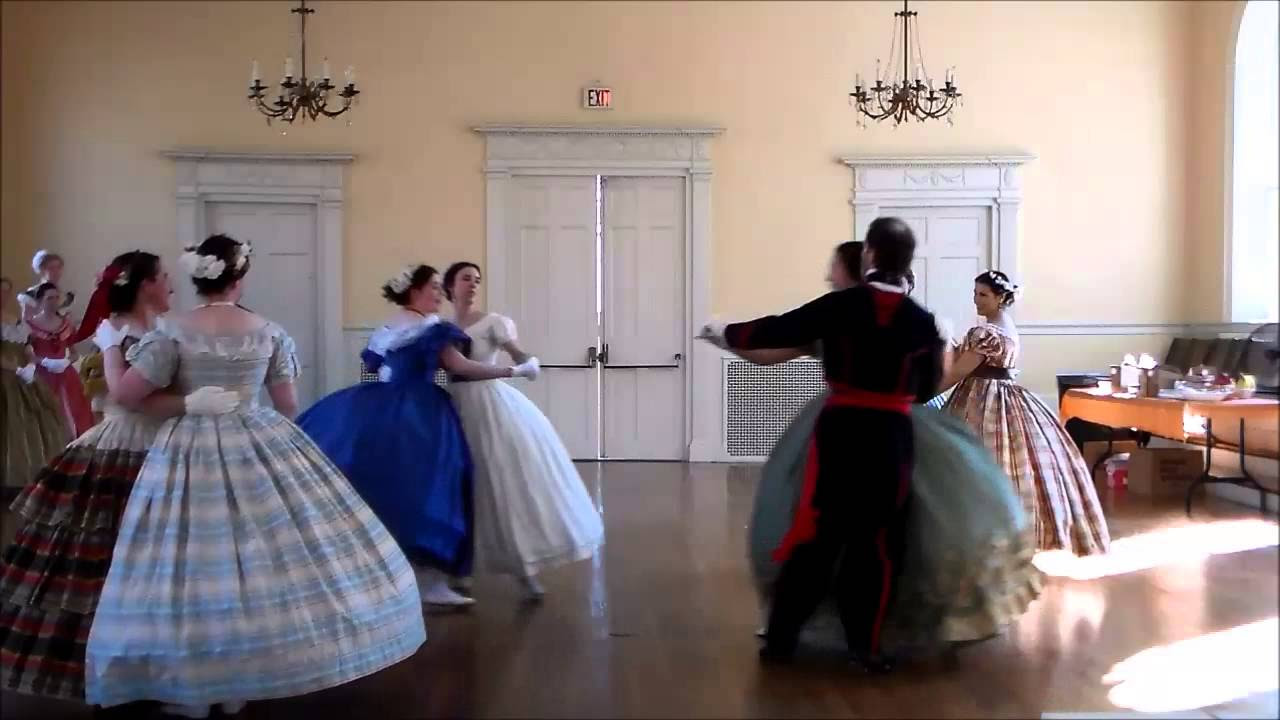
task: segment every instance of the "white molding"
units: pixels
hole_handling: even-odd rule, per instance
[[[317,309],[317,392],[322,395],[345,386],[348,375],[345,334],[343,330],[343,269],[346,169],[356,156],[342,153],[249,153],[180,148],[163,151],[163,155],[175,161],[178,250],[198,243],[206,234],[206,203],[220,201],[313,204],[316,208],[317,283],[315,301]]]
[[[659,127],[592,125],[528,125],[494,124],[473,127],[474,131],[483,135],[607,135],[672,136],[700,136],[713,137],[723,133],[725,128],[692,126],[686,127]]]
[[[271,152],[258,153],[246,152],[220,151],[205,149],[184,148],[161,151],[164,156],[176,160],[203,160],[265,162],[331,162],[350,163],[355,160],[355,155],[343,153],[328,153],[306,152],[287,153]]]
[[[642,175],[680,177],[686,179],[686,308],[685,357],[690,359],[687,366],[685,416],[687,461],[703,461],[718,457],[722,429],[715,349],[706,344],[693,341],[695,330],[711,313],[712,184],[711,140],[725,131],[718,127],[654,127],[577,125],[488,125],[473,128],[485,138],[486,218],[486,269],[489,307],[502,308],[508,304],[502,294],[505,287],[505,197],[511,177],[519,175]]]
[[[1233,277],[1234,260],[1233,253],[1234,213],[1234,154],[1236,58],[1241,25],[1248,4],[1247,0],[1237,4],[1230,27],[1229,41],[1226,45],[1224,97],[1223,180],[1223,225],[1221,229],[1223,241],[1223,279],[1222,318],[1225,323],[1234,320]]]
[[[1034,155],[1023,153],[1004,154],[924,154],[879,155],[859,154],[839,157],[842,164],[851,167],[871,167],[890,168],[903,166],[950,167],[992,165],[996,166],[1021,165],[1036,159]]]
[[[1024,324],[1017,326],[1022,336],[1052,336],[1075,335],[1104,336],[1162,335],[1208,335],[1228,333],[1247,333],[1256,328],[1258,324],[1240,323],[1151,324]]]
[[[853,180],[850,204],[853,210],[853,239],[862,240],[871,222],[880,215],[880,207],[936,207],[952,205],[986,206],[991,209],[991,242],[988,253],[993,267],[1017,276],[1019,218],[1022,198],[1021,166],[1034,159],[1032,154],[1017,152],[1005,153],[938,155],[911,154],[889,155],[852,155],[840,157],[839,161],[852,171]]]

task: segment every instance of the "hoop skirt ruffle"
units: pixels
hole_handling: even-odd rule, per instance
[[[1030,562],[1034,551],[1028,519],[1003,472],[964,424],[928,408],[917,406],[912,412],[915,435],[916,458],[904,565],[885,631],[885,645],[898,650],[935,648],[949,643],[979,640],[996,634],[1022,614],[1039,593],[1043,577]],[[801,484],[809,439],[826,398],[825,393],[809,403],[795,418],[773,450],[763,472],[753,510],[749,539],[751,565],[762,597],[767,601],[780,567],[770,557],[790,525]],[[806,640],[843,645],[843,635],[833,601],[827,601],[810,622],[805,635]]]

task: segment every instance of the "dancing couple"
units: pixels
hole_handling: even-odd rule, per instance
[[[898,219],[883,218],[873,222],[865,243],[845,243],[835,250],[828,279],[835,292],[787,315],[728,327],[710,336],[754,363],[771,364],[807,354],[821,354],[831,390],[804,408],[777,444],[764,469],[750,526],[750,560],[763,601],[770,605],[764,659],[789,658],[809,615],[823,607],[808,635],[833,635],[831,617],[839,614],[846,643],[855,660],[869,671],[888,671],[893,663],[885,647],[897,652],[928,649],[992,636],[1021,614],[1038,593],[1040,577],[1032,565],[1028,521],[1007,477],[964,424],[916,403],[933,398],[947,362],[943,325],[904,295],[910,289],[910,265],[915,243],[909,228]]]
[[[408,266],[384,285],[382,296],[397,307],[387,322],[372,335],[361,357],[366,369],[377,374],[381,382],[358,384],[320,400],[298,422],[344,473],[376,512],[414,564],[423,603],[439,606],[467,606],[475,601],[451,587],[451,581],[461,587],[474,569],[516,577],[527,600],[539,600],[544,591],[536,576],[543,570],[591,556],[603,542],[603,524],[564,446],[546,417],[506,378],[537,379],[539,362],[519,346],[515,324],[509,318],[475,309],[482,273],[475,263],[457,262],[442,275],[423,263]],[[446,297],[455,304],[454,322],[440,318],[441,307]],[[439,387],[434,379],[439,367],[449,374],[448,390]],[[516,365],[496,365],[500,351],[510,356]]]

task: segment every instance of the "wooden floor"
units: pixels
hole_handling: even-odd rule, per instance
[[[1129,709],[1170,711],[1210,705],[1210,717],[1275,715],[1277,584],[1277,527],[1246,508],[1223,504],[1198,508],[1195,520],[1188,521],[1174,503],[1156,507],[1148,498],[1120,497],[1108,501],[1115,550],[1107,561],[1072,565],[1071,577],[1055,577],[1027,615],[1005,636],[962,650],[953,665],[940,660],[907,665],[889,677],[862,677],[831,657],[815,657],[788,667],[761,667],[756,661],[758,610],[745,562],[745,530],[758,472],[755,468],[673,464],[582,465],[587,484],[604,510],[609,541],[601,557],[548,573],[546,603],[533,607],[519,605],[514,583],[502,578],[479,578],[474,588],[479,604],[466,614],[428,616],[429,643],[412,659],[370,678],[306,697],[250,704],[239,717],[283,719],[449,717],[1039,717],[1044,713],[1116,713]],[[89,717],[85,707],[3,694],[4,718],[15,720]],[[154,713],[153,707],[128,707],[128,718]],[[1117,668],[1119,686],[1103,683],[1103,677]]]

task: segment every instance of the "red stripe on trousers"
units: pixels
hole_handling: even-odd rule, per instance
[[[795,510],[792,523],[780,544],[771,555],[776,563],[784,563],[796,547],[814,539],[817,534],[818,511],[812,503],[820,467],[817,444],[817,426],[810,438],[800,497]],[[909,414],[913,397],[872,392],[848,387],[838,383],[830,382],[831,394],[823,407],[856,407]]]

